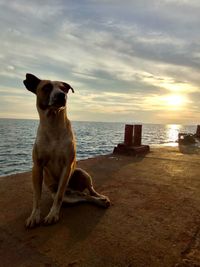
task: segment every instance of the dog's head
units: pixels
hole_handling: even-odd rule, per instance
[[[26,74],[26,78],[23,82],[26,88],[33,93],[37,95],[37,107],[42,110],[51,109],[58,109],[64,107],[65,107],[67,99],[67,94],[70,89],[71,89],[74,94],[74,89],[68,84],[64,82],[58,81],[42,80],[32,74]]]

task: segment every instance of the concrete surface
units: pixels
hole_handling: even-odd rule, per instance
[[[31,210],[32,200],[31,176],[30,172],[0,178],[0,266],[31,266],[39,266],[52,267],[57,266],[80,267],[146,267],[150,266],[169,267],[179,267],[200,266],[200,158],[200,154],[184,154],[179,152],[178,148],[153,148],[151,153],[143,157],[132,158],[123,156],[109,155],[81,161],[77,164],[92,174],[96,189],[100,192],[110,197],[112,204],[110,208],[106,210],[87,204],[83,204],[71,207],[63,207],[61,211],[61,218],[58,224],[46,227],[42,225],[32,230],[25,230],[24,222]],[[51,203],[50,195],[44,190],[42,201],[42,216],[47,213]]]

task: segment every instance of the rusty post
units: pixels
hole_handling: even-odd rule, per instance
[[[200,138],[200,125],[197,125],[196,136],[198,138]]]
[[[141,146],[142,132],[142,125],[134,125],[134,134],[133,145],[136,146]]]
[[[133,125],[129,125],[127,124],[125,125],[124,140],[124,144],[128,146],[131,146],[132,145],[133,133]]]

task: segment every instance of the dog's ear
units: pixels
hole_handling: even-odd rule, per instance
[[[23,82],[26,88],[30,91],[36,94],[36,91],[37,87],[41,80],[32,74],[27,73],[26,75],[26,79]]]
[[[74,93],[74,89],[68,84],[64,82],[62,82],[62,83],[64,87],[64,90],[67,94],[70,89],[71,89],[72,93]]]

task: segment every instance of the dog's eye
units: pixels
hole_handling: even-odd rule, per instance
[[[46,84],[45,84],[42,89],[45,93],[50,93],[52,91],[53,87],[54,86],[50,83]]]

